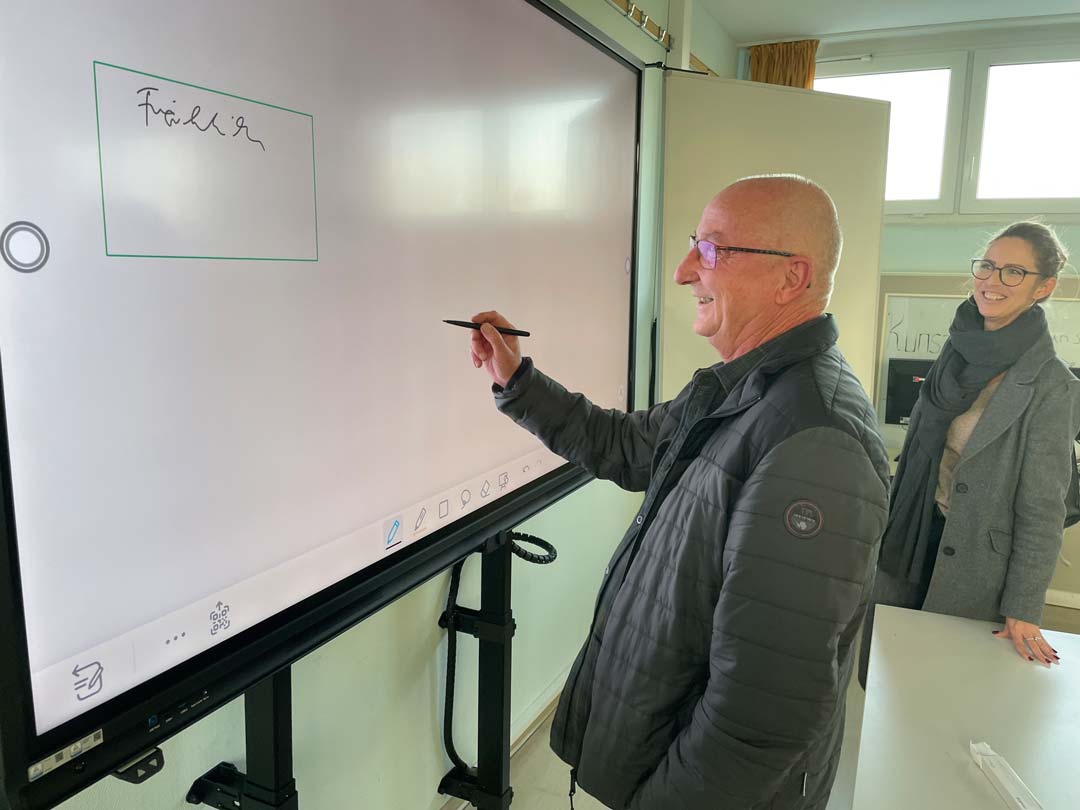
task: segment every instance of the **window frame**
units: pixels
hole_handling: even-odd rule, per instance
[[[973,50],[972,85],[967,108],[967,133],[962,165],[964,169],[956,212],[963,214],[1044,214],[1080,213],[1080,197],[1058,198],[1002,198],[981,200],[977,198],[978,177],[982,158],[982,140],[985,118],[989,71],[992,66],[999,66],[1080,61],[1080,44],[1064,43],[979,49]]]
[[[950,214],[957,210],[960,176],[962,136],[965,117],[965,103],[970,65],[970,50],[953,50],[934,52],[874,56],[864,59],[819,62],[815,68],[815,79],[947,69],[951,70],[946,116],[945,136],[942,155],[942,169],[940,193],[936,199],[904,200],[884,200],[884,214]]]

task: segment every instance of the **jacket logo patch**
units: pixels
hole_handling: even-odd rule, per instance
[[[806,539],[814,537],[821,531],[823,524],[823,516],[819,506],[807,500],[798,500],[789,505],[784,515],[784,521],[785,527],[789,533],[798,538]]]

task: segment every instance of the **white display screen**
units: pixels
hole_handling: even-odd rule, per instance
[[[626,407],[636,154],[637,73],[527,3],[484,0],[463,6],[436,0],[357,5],[347,0],[154,3],[105,0],[94,4],[17,3],[5,9],[0,71],[5,124],[0,130],[0,342],[18,559],[37,731],[42,734],[487,505],[564,463],[494,409],[488,379],[468,361],[468,332],[441,322],[496,308],[533,335],[521,342],[540,368],[604,407]]]

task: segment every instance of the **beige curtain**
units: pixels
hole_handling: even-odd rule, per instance
[[[750,49],[751,80],[761,82],[807,89],[812,89],[814,80],[816,52],[819,44],[819,40],[804,40],[753,46]]]

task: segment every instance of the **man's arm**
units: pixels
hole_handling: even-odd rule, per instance
[[[493,310],[476,314],[472,320],[484,325],[470,335],[470,352],[474,367],[486,369],[492,381],[498,408],[536,436],[552,451],[584,468],[597,477],[612,481],[627,490],[641,491],[647,488],[654,448],[668,405],[659,405],[647,411],[631,413],[597,408],[584,395],[571,393],[554,381],[537,371],[529,358],[521,358],[519,338],[498,333],[494,327],[514,327],[505,317]]]
[[[634,810],[722,810],[755,806],[773,796],[793,770],[801,766],[810,748],[830,729],[844,700],[845,675],[838,670],[839,637],[860,621],[886,516],[887,494],[883,482],[858,441],[834,428],[814,428],[792,436],[767,454],[744,485],[731,512],[721,565],[724,579],[714,613],[707,686],[688,723],[629,803]]]
[[[536,436],[552,451],[587,470],[598,478],[610,480],[626,490],[641,491],[647,488],[657,436],[667,409],[667,402],[647,410],[630,413],[596,407],[581,393],[572,393],[536,369],[529,358],[525,358],[506,389],[495,385],[495,398],[498,409]]]

